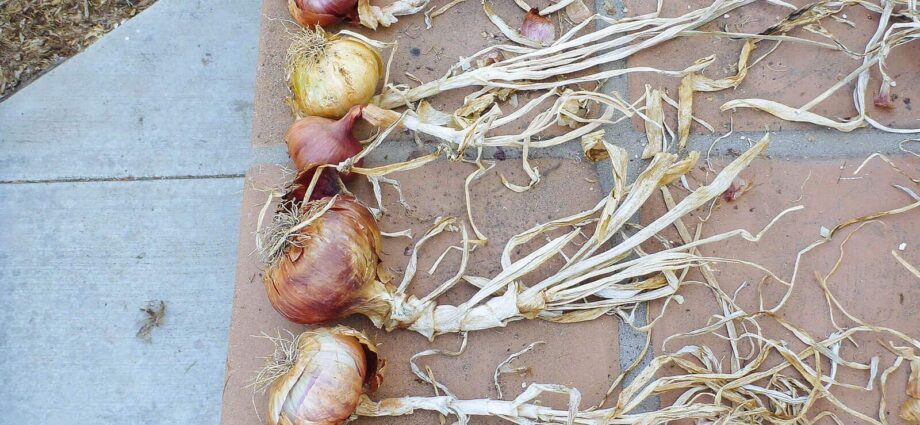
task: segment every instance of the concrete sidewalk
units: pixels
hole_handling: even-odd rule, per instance
[[[259,25],[259,2],[240,0],[221,2],[162,0],[0,105],[0,222],[5,230],[0,238],[0,369],[0,423],[85,424],[118,423],[149,424],[218,424],[237,243],[242,176],[249,162],[251,115]],[[169,304],[163,327],[154,331],[151,344],[134,337],[146,301],[162,298]]]

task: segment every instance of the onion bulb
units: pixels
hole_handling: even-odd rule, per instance
[[[337,119],[343,117],[353,106],[367,103],[375,93],[378,81],[383,73],[384,67],[380,54],[374,47],[354,37],[328,34],[319,27],[315,30],[306,30],[293,41],[288,53],[288,67],[289,83],[293,98],[293,107],[300,116],[313,116]]]
[[[305,425],[336,425],[344,423],[354,413],[363,394],[374,391],[381,382],[385,362],[378,358],[376,347],[362,333],[343,326],[330,329],[321,328],[305,332],[296,339],[296,353],[289,370],[274,381],[269,392],[268,425],[292,424]]]
[[[337,164],[359,153],[362,149],[361,145],[352,133],[355,122],[362,114],[363,105],[355,105],[342,118],[337,121],[327,118],[312,116],[299,119],[292,124],[284,135],[289,154],[299,172],[316,166],[328,164]]]
[[[375,279],[381,245],[381,235],[372,213],[351,195],[339,195],[305,203],[295,210],[296,217],[291,220],[292,226],[284,230],[284,245],[270,262],[263,281],[271,303],[276,310],[290,321],[302,324],[324,323],[358,313],[373,317],[384,317],[389,313],[388,294],[384,285]]]
[[[289,11],[291,15],[297,22],[306,27],[311,28],[318,26],[327,26],[335,23],[341,19],[353,17],[357,12],[357,0],[288,0]]]
[[[295,121],[284,135],[289,154],[299,173],[284,200],[302,201],[311,182],[316,168],[323,165],[340,163],[358,154],[363,148],[351,132],[355,122],[361,115],[363,106],[357,105],[351,108],[346,115],[337,121],[328,118],[309,116]],[[341,186],[336,170],[332,168],[324,168],[308,200],[314,200],[339,193]],[[363,161],[359,160],[355,165],[360,166]],[[348,179],[349,173],[342,176]]]

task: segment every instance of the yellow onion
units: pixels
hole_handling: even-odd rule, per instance
[[[316,26],[325,26],[333,24],[344,18],[353,18],[357,13],[357,0],[289,0],[288,3],[290,14],[297,22],[306,27],[312,28]]]
[[[303,116],[313,116],[337,119],[343,117],[353,106],[367,103],[375,93],[378,82],[384,70],[384,66],[378,50],[355,37],[326,34],[320,27],[315,30],[306,30],[293,43],[289,51],[289,83],[293,98],[293,105],[297,113]]]
[[[275,380],[269,391],[268,425],[336,425],[344,423],[354,412],[363,394],[374,391],[381,382],[385,362],[379,358],[374,344],[360,332],[343,326],[330,329],[321,328],[305,332],[298,338],[296,359],[288,371]]]
[[[909,398],[902,404],[900,409],[899,416],[906,421],[911,424],[920,424],[920,399]]]
[[[360,313],[373,318],[383,318],[389,313],[388,294],[384,285],[376,280],[376,274],[381,244],[381,235],[372,213],[351,195],[338,195],[302,204],[298,211],[296,231],[285,239],[289,241],[269,265],[263,280],[270,302],[276,310],[289,320],[302,324],[319,324]]]

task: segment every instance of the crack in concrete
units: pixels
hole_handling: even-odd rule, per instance
[[[0,180],[0,184],[37,184],[60,183],[82,183],[105,182],[121,182],[144,181],[181,180],[216,179],[241,178],[245,177],[245,173],[232,173],[230,174],[196,175],[153,176],[132,176],[110,177],[85,177],[42,179],[4,180]]]

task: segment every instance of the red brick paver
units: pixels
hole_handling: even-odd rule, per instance
[[[754,188],[731,203],[721,202],[705,225],[703,235],[707,236],[739,228],[746,228],[756,233],[779,212],[793,205],[804,205],[806,209],[783,218],[758,244],[736,239],[702,249],[703,254],[753,261],[766,267],[784,279],[790,279],[797,252],[819,238],[820,227],[830,228],[844,220],[910,204],[914,200],[890,185],[899,184],[918,190],[917,186],[878,160],[872,160],[854,180],[852,173],[863,158],[789,161],[778,159],[757,161],[741,175],[754,184]],[[866,225],[854,233],[845,247],[840,269],[827,281],[832,292],[851,314],[871,324],[889,327],[915,336],[920,326],[920,316],[914,307],[920,304],[920,281],[897,262],[890,252],[906,242],[906,248],[900,256],[915,265],[920,264],[920,228],[919,209],[884,218]],[[831,242],[819,247],[803,257],[793,293],[780,315],[820,340],[834,331],[824,296],[816,281],[814,271],[827,276],[839,256],[841,242],[859,226],[855,225],[838,232]],[[653,347],[660,352],[666,337],[704,326],[713,314],[720,312],[707,288],[687,285],[680,292],[686,299],[683,305],[672,304],[665,316],[654,329]],[[742,282],[749,284],[738,296],[739,304],[748,312],[757,311],[757,288],[763,274],[743,265],[715,264],[716,276],[723,290],[732,295]],[[844,357],[867,363],[872,356],[881,356],[879,373],[892,364],[893,356],[879,347],[877,340],[896,341],[887,335],[868,335],[857,338],[859,349],[847,343],[840,352]],[[848,406],[877,418],[879,394],[835,388],[835,392]],[[673,339],[666,347],[674,351],[686,344],[710,344],[728,371],[728,345],[713,337]],[[888,405],[892,415],[897,416],[897,408],[904,397],[907,369],[903,368],[890,377]],[[794,349],[804,348],[796,338],[768,318],[760,319],[766,337],[786,341]],[[780,299],[785,288],[773,280],[763,288],[765,308],[772,308]],[[864,385],[869,374],[848,372],[842,369],[839,378],[842,382]],[[920,163],[915,157],[903,156],[892,158],[902,169],[915,171]],[[645,208],[642,213],[644,222],[658,216],[662,203]],[[683,220],[692,229],[708,212],[703,211]],[[852,327],[854,323],[835,310],[834,317],[841,327]],[[830,406],[823,401],[813,408],[815,413]],[[855,423],[856,418],[841,416],[844,423]],[[690,273],[689,280],[701,280],[699,273]],[[661,311],[661,302],[652,306],[654,313]],[[662,403],[673,401],[674,397],[665,396]],[[704,172],[693,173],[702,179]],[[901,423],[890,416],[891,423]]]
[[[719,113],[719,107],[728,100],[744,98],[761,98],[777,101],[793,107],[803,106],[863,64],[862,59],[850,57],[846,53],[786,42],[750,71],[746,79],[737,89],[711,93],[698,93],[694,99],[694,114],[714,125],[720,133],[728,129],[730,113]],[[706,56],[716,55],[717,60],[703,74],[713,78],[734,75],[739,53],[744,41],[702,36],[679,38],[632,56],[627,60],[628,66],[649,66],[661,69],[679,70]],[[920,72],[917,68],[917,59],[920,55],[920,43],[910,43],[893,50],[886,62],[886,71],[898,83],[891,93],[898,96],[893,110],[876,109],[871,100],[877,92],[881,80],[875,67],[867,95],[869,113],[881,123],[912,128],[919,126],[912,102],[920,101]],[[758,33],[772,26],[790,11],[761,1],[738,9],[704,26],[700,30]],[[855,28],[828,18],[821,22],[848,48],[861,53],[877,27],[879,15],[860,7],[847,7],[842,14],[853,23]],[[766,113],[747,109],[739,109],[734,115],[734,129],[749,131],[815,128],[810,124],[785,122]],[[854,83],[846,86],[811,110],[816,113],[836,119],[856,116],[852,98]],[[629,80],[629,95],[632,100],[643,94],[645,84],[666,88],[672,98],[677,99],[678,78],[659,76],[655,74],[643,74]],[[705,0],[691,0],[676,2],[664,2],[662,16],[673,17],[712,4]],[[644,0],[624,0],[630,16],[653,12],[656,2]],[[824,42],[834,42],[798,28],[788,35]],[[752,57],[752,62],[771,49],[774,42],[762,42]],[[812,2],[796,0],[792,4],[803,6]],[[694,124],[694,131],[705,132],[704,127]],[[673,115],[674,110],[667,106],[666,111]]]

